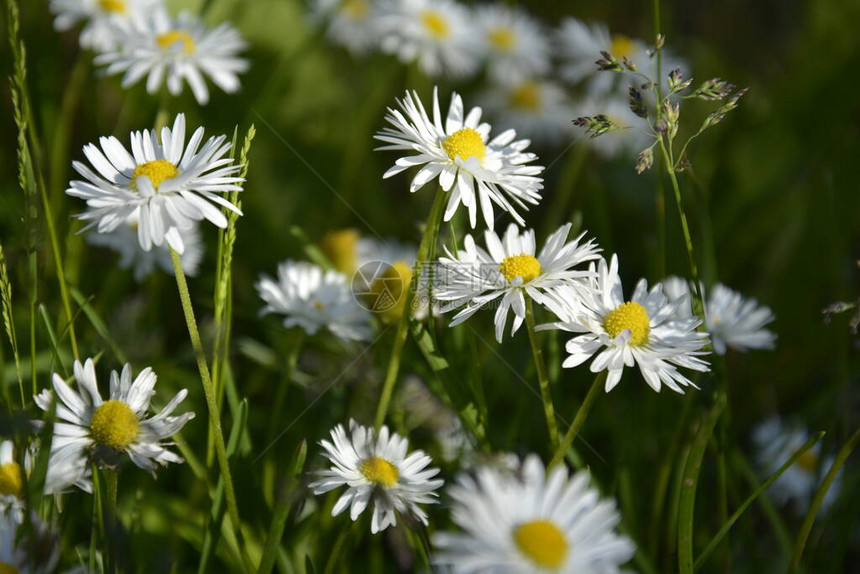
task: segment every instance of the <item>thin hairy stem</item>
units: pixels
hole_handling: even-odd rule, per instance
[[[596,375],[590,388],[585,398],[576,413],[573,422],[564,437],[561,444],[556,451],[549,465],[550,468],[562,462],[573,441],[580,431],[584,424],[593,405],[601,394],[607,377],[608,371],[602,371]]]
[[[541,394],[551,445],[554,451],[559,448],[559,442],[557,425],[555,419],[555,412],[552,399],[547,368],[543,356],[542,350],[538,340],[536,331],[533,304],[531,298],[526,295],[526,316],[525,320],[535,363],[537,371]]]

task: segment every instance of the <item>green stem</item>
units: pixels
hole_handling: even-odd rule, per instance
[[[105,541],[107,560],[107,572],[111,574],[117,571],[117,541],[118,531],[117,527],[118,507],[117,501],[118,481],[118,472],[111,470],[104,471],[107,499],[107,514],[105,532]]]
[[[590,411],[598,396],[602,394],[603,389],[607,377],[608,371],[602,371],[596,375],[592,384],[583,402],[580,406],[570,427],[565,435],[563,440],[549,464],[550,468],[562,462],[566,454],[582,427]]]
[[[170,247],[170,252],[179,293],[192,345],[194,349],[209,414],[209,421],[215,441],[216,454],[225,488],[228,510],[238,544],[242,552],[246,567],[249,571],[253,570],[245,545],[241,531],[241,525],[235,493],[224,440],[214,388],[211,379],[205,354],[195,318],[188,287],[180,256],[174,249]]]
[[[526,301],[526,315],[525,320],[529,338],[537,371],[543,405],[552,449],[555,450],[559,448],[559,444],[558,431],[555,419],[555,411],[553,405],[546,364],[543,358],[542,350],[538,341],[535,326],[533,303],[530,297],[524,294]]]
[[[286,359],[283,376],[275,397],[274,404],[270,419],[268,435],[269,438],[268,443],[273,440],[277,430],[278,423],[284,421],[282,410],[284,401],[296,367],[301,350],[305,340],[305,331],[299,328],[296,333]]]
[[[547,229],[554,230],[558,227],[560,221],[566,221],[570,212],[572,200],[576,186],[589,153],[589,146],[578,143],[572,146],[565,170],[560,179],[552,205],[547,213]]]
[[[342,529],[330,553],[324,570],[324,574],[332,574],[337,563],[340,553],[348,535],[351,530],[352,523],[351,523]]]
[[[438,239],[439,230],[447,194],[440,186],[436,194],[419,247],[416,263],[416,268],[413,274],[413,287],[406,296],[409,298],[399,319],[393,347],[375,417],[375,428],[379,429],[385,420],[399,370],[400,363],[408,332],[408,323],[411,317],[411,311],[414,297],[417,296],[417,287],[424,265],[428,260],[428,256]]]

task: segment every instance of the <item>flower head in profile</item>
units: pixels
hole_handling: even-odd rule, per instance
[[[562,574],[619,574],[621,566],[632,558],[636,547],[628,538],[615,532],[621,518],[612,499],[601,500],[597,491],[589,486],[589,476],[585,471],[570,476],[562,464],[548,473],[536,455],[530,455],[515,473],[489,466],[479,467],[476,477],[461,475],[456,485],[447,490],[453,501],[452,519],[462,531],[437,533],[433,540],[438,551],[434,562],[447,566],[456,574],[473,574],[479,572],[503,572],[507,574],[529,574],[539,572],[556,572]]]
[[[363,54],[378,46],[380,41],[380,18],[382,14],[378,0],[316,0],[312,5],[311,19],[325,23],[327,39],[342,46],[355,55]]]
[[[123,24],[138,20],[162,8],[162,0],[50,0],[50,10],[55,15],[54,28],[59,31],[65,31],[84,21],[79,40],[81,47],[101,52],[114,49],[123,40],[119,30]]]
[[[0,445],[0,513],[10,512],[20,522],[23,515],[25,474],[30,474],[32,459],[29,452],[24,452],[23,465],[20,463],[21,459],[15,456],[15,446],[12,440],[1,440]]]
[[[511,127],[519,134],[540,143],[553,144],[566,139],[571,139],[575,133],[571,119],[575,112],[563,88],[551,80],[532,78],[526,78],[513,82],[505,82],[492,86],[479,97],[479,101],[499,124]]]
[[[679,308],[690,303],[686,295],[672,300],[666,296],[660,283],[649,290],[645,279],[638,281],[631,300],[624,300],[617,260],[614,254],[609,265],[602,258],[588,289],[572,289],[568,286],[559,286],[547,300],[547,305],[562,321],[541,328],[557,328],[578,334],[565,345],[569,355],[562,365],[568,369],[577,366],[594,357],[589,369],[595,373],[607,370],[606,391],[612,390],[620,380],[625,367],[638,366],[647,384],[659,393],[662,384],[674,391],[683,393],[682,386],[694,385],[678,368],[684,368],[702,372],[710,371],[708,364],[699,357],[707,353],[701,349],[708,343],[707,334],[695,331],[701,322],[697,317],[677,313]]]
[[[471,235],[465,237],[463,249],[456,255],[448,251],[448,256],[438,259],[441,266],[434,296],[439,300],[447,303],[441,308],[442,312],[460,309],[451,322],[451,327],[460,324],[490,302],[501,298],[495,313],[495,332],[497,340],[501,343],[509,312],[513,310],[514,318],[511,335],[518,330],[525,318],[527,296],[539,304],[545,304],[547,293],[564,284],[575,290],[584,285],[583,279],[589,276],[589,271],[575,268],[582,263],[599,258],[599,249],[593,240],[581,242],[585,233],[568,242],[571,224],[564,225],[548,237],[540,252],[536,250],[534,230],[521,231],[512,223],[501,238],[493,231],[485,231],[486,249],[477,246]]]
[[[543,76],[550,68],[550,44],[547,34],[540,23],[523,10],[502,4],[493,4],[476,7],[473,18],[479,29],[482,52],[488,62],[488,73],[495,82],[510,83],[520,82],[528,78]]]
[[[89,223],[82,231],[95,227],[99,233],[109,233],[131,221],[137,221],[137,236],[142,248],[147,251],[165,243],[180,254],[186,249],[182,234],[204,218],[221,228],[227,227],[227,219],[221,210],[221,206],[240,214],[239,208],[217,194],[242,190],[243,179],[235,175],[241,167],[225,156],[231,145],[223,135],[211,138],[201,147],[205,130],[200,126],[185,145],[185,116],[179,113],[172,128],[162,128],[160,142],[155,131],[131,132],[131,155],[116,137],[100,138],[100,149],[94,143],[84,146],[83,151],[95,171],[81,162],[73,161],[73,168],[86,179],[71,181],[67,194],[86,200],[89,209],[76,217]]]
[[[351,520],[355,521],[370,503],[374,506],[370,531],[376,533],[396,524],[398,514],[407,516],[428,525],[427,515],[419,505],[437,503],[437,495],[434,491],[443,485],[443,480],[434,478],[440,470],[429,466],[433,460],[419,449],[408,454],[408,440],[390,431],[384,425],[377,434],[374,429],[362,426],[350,419],[348,434],[342,425],[337,425],[331,432],[331,441],[324,440],[319,443],[325,450],[324,456],[332,462],[332,469],[318,472],[319,479],[311,483],[310,487],[317,496],[343,486],[348,486],[333,508],[332,515],[337,516],[349,507]]]
[[[132,380],[131,366],[126,363],[121,372],[111,371],[109,399],[104,401],[98,388],[94,363],[90,358],[84,363],[74,362],[74,377],[78,387],[76,391],[56,373],[53,378],[53,388],[58,398],[51,450],[47,471],[45,491],[50,494],[60,492],[72,485],[81,485],[90,467],[89,458],[105,466],[115,466],[127,455],[135,465],[154,474],[158,464],[181,463],[183,459],[166,448],[169,444],[162,441],[177,433],[195,414],[190,412],[177,416],[170,416],[187,395],[187,390],[183,389],[156,415],[148,416],[151,398],[155,395],[156,374],[148,366]],[[47,389],[35,397],[36,406],[49,413],[54,399],[53,393]]]
[[[186,81],[199,104],[204,105],[209,101],[209,91],[206,81],[207,77],[224,92],[235,93],[241,86],[237,75],[248,70],[248,61],[237,56],[246,46],[237,30],[226,22],[211,30],[204,25],[197,16],[184,12],[174,19],[163,10],[155,10],[149,17],[136,19],[123,23],[119,31],[123,40],[112,49],[96,57],[95,62],[99,65],[107,65],[106,73],[110,75],[124,73],[122,84],[125,89],[135,84],[145,76],[147,93],[157,93],[165,81],[169,92],[175,96],[181,93]]]
[[[475,228],[479,203],[486,225],[493,230],[495,217],[493,204],[510,214],[522,226],[525,220],[517,213],[518,208],[528,209],[526,203],[535,205],[541,200],[542,179],[538,177],[544,167],[528,165],[538,157],[525,151],[530,142],[526,140],[516,140],[516,131],[509,129],[490,140],[490,125],[481,121],[481,108],[472,108],[466,116],[461,97],[454,92],[444,125],[440,111],[437,90],[434,90],[432,121],[416,93],[407,93],[404,99],[398,101],[401,111],[389,108],[386,120],[393,126],[382,129],[375,137],[387,144],[376,149],[383,150],[404,151],[413,155],[399,158],[383,177],[388,178],[411,167],[421,166],[411,183],[410,191],[414,192],[438,177],[441,188],[450,194],[443,219],[450,220],[461,203],[468,209],[471,227]]]
[[[312,336],[321,329],[327,329],[341,339],[352,340],[367,340],[372,336],[369,314],[358,305],[353,297],[347,276],[337,271],[326,271],[315,264],[288,260],[279,264],[277,281],[266,275],[261,276],[256,285],[258,293],[266,304],[260,314],[274,313],[284,316],[283,323],[286,328],[299,327]]]
[[[382,15],[379,20],[381,47],[384,52],[396,55],[402,63],[416,63],[425,74],[435,77],[443,75],[456,78],[462,78],[474,74],[479,64],[479,47],[473,33],[468,10],[453,0],[380,0],[379,10]]]

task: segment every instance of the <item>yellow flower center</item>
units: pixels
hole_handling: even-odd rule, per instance
[[[183,46],[183,50],[185,54],[191,54],[195,52],[196,48],[196,44],[192,36],[187,32],[180,30],[171,30],[156,37],[156,41],[160,48],[165,51],[171,48],[176,44],[181,42]]]
[[[609,49],[610,54],[619,59],[632,56],[636,49],[636,44],[634,40],[624,35],[616,34],[612,36],[612,37]]]
[[[388,488],[395,486],[399,478],[399,471],[397,467],[385,459],[376,456],[372,456],[361,463],[359,468],[362,474],[372,483]]]
[[[368,14],[370,10],[369,3],[365,0],[344,0],[341,4],[340,9],[342,13],[353,19],[364,19]]]
[[[438,40],[442,40],[447,39],[450,35],[450,25],[443,15],[436,11],[427,9],[423,11],[420,16],[422,24],[432,37]]]
[[[488,38],[491,45],[494,49],[505,52],[511,51],[516,47],[517,39],[512,29],[504,27],[499,27],[491,30],[488,34]]]
[[[319,301],[314,301],[313,303],[313,307],[318,310],[321,311],[324,309],[324,305]]]
[[[452,161],[459,157],[464,160],[475,157],[482,161],[486,155],[486,147],[480,134],[475,130],[471,128],[462,128],[444,139],[442,143],[442,147]]]
[[[538,111],[541,107],[541,94],[540,85],[535,82],[527,81],[514,88],[509,94],[509,102],[511,106],[516,109],[528,111]]]
[[[542,271],[540,263],[533,255],[523,254],[504,258],[499,266],[500,272],[511,283],[516,277],[521,277],[524,283],[531,281],[538,277]]]
[[[603,321],[603,326],[610,337],[615,338],[625,330],[630,330],[632,334],[629,344],[633,346],[640,346],[644,345],[648,342],[650,333],[650,321],[646,310],[641,304],[634,302],[623,303],[607,314]]]
[[[398,261],[391,264],[370,286],[370,292],[377,296],[374,311],[384,323],[392,323],[400,318],[404,310],[407,298],[408,288],[412,280],[413,268],[405,261]]]
[[[11,462],[0,465],[0,495],[13,495],[20,498],[23,487],[23,478],[20,466],[14,462]]]
[[[0,574],[19,574],[19,569],[9,564],[0,561]]]
[[[131,188],[138,190],[136,181],[139,176],[146,176],[149,180],[156,191],[158,191],[160,184],[165,180],[175,178],[179,173],[178,168],[168,161],[163,159],[159,159],[144,163],[136,167],[131,178]]]
[[[553,570],[558,570],[563,564],[569,549],[563,534],[557,526],[551,522],[542,520],[523,523],[514,530],[513,537],[517,546],[529,559],[542,568]]]
[[[139,427],[139,422],[135,414],[126,403],[118,400],[108,400],[95,410],[90,421],[90,434],[95,441],[101,445],[120,450],[131,444],[138,435]]]
[[[99,0],[98,3],[102,10],[107,12],[111,12],[120,14],[125,13],[126,9],[126,4],[125,0]]]
[[[818,464],[818,456],[814,453],[808,450],[799,456],[796,462],[797,465],[804,470],[811,473],[816,471]]]
[[[355,273],[356,261],[356,247],[360,237],[358,232],[354,228],[327,232],[320,241],[319,246],[323,253],[333,266],[337,270],[343,273],[350,274]]]

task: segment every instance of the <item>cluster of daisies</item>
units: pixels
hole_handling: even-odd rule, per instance
[[[312,3],[311,20],[326,28],[327,37],[358,57],[374,50],[394,55],[405,64],[415,65],[432,78],[444,76],[457,82],[483,74],[487,86],[475,97],[497,121],[538,142],[550,145],[569,141],[574,135],[571,118],[601,113],[611,117],[617,126],[632,127],[639,121],[627,103],[627,86],[618,75],[598,73],[594,63],[602,51],[610,53],[618,60],[626,59],[643,70],[649,69],[651,57],[646,42],[621,34],[612,34],[604,23],[589,23],[568,16],[554,29],[520,8],[506,3],[467,5],[451,0],[320,0]],[[641,148],[642,138],[601,138],[594,146],[604,157]],[[664,69],[686,68],[685,64],[663,52]]]

